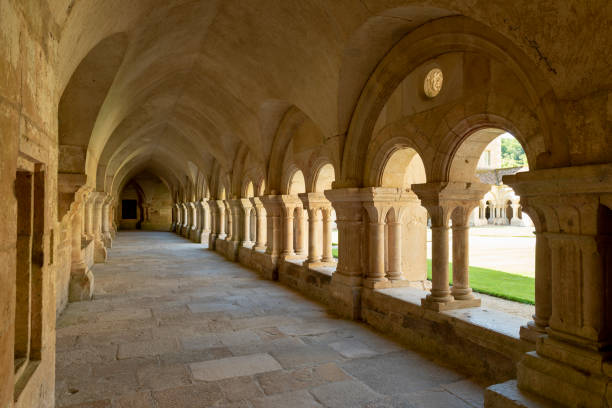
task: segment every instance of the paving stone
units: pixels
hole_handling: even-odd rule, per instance
[[[120,359],[135,357],[152,356],[178,350],[178,345],[176,339],[159,339],[155,340],[120,344],[117,357]]]
[[[252,330],[248,329],[244,330],[241,330],[218,333],[217,336],[221,343],[226,346],[235,346],[252,343],[258,342],[262,341],[259,335]]]
[[[57,329],[58,345],[56,378],[56,401],[58,408],[78,404],[111,404],[112,408],[167,408],[213,407],[218,408],[367,406],[373,408],[414,408],[428,402],[454,404],[458,400],[477,406],[482,396],[482,388],[404,348],[396,342],[380,335],[363,325],[329,316],[322,307],[275,283],[258,279],[254,273],[173,235],[152,233],[139,235],[139,242],[113,248],[109,264],[96,264],[97,299],[91,307],[82,302],[68,304],[64,326]],[[430,395],[417,393],[425,389],[433,390]]]
[[[141,393],[136,393],[120,396],[116,398],[112,401],[112,408],[155,408],[155,403],[151,394],[151,392],[139,392]]]
[[[111,346],[91,347],[85,347],[56,353],[56,366],[61,368],[62,367],[73,364],[100,363],[115,360],[117,356],[117,345],[109,345]]]
[[[370,349],[362,343],[356,340],[347,340],[329,344],[329,348],[330,347],[339,353],[346,358],[353,358],[370,357],[376,354],[375,352]]]
[[[252,355],[233,357],[190,364],[189,366],[192,372],[192,375],[195,380],[212,381],[234,377],[251,375],[264,372],[278,370],[282,368],[273,357],[268,354],[254,354]]]
[[[156,408],[199,408],[216,405],[224,401],[224,397],[220,387],[216,384],[198,384],[189,386],[173,388],[153,392],[153,397],[156,403]]]
[[[238,402],[260,397],[264,395],[255,380],[250,376],[245,376],[241,377],[237,377],[221,380],[217,382],[224,394],[226,399],[230,402]]]
[[[115,310],[108,312],[101,313],[98,318],[101,322],[109,321],[130,320],[148,319],[152,318],[152,314],[150,309],[146,308],[132,308],[128,309],[123,309]]]
[[[169,388],[173,388],[191,384],[190,376],[185,365],[175,365],[173,366],[148,366],[138,370],[137,375],[139,384],[151,390],[159,390]]]
[[[211,334],[204,334],[196,336],[184,338],[180,338],[180,342],[184,350],[200,350],[210,348],[216,346],[220,346],[221,342],[216,334],[209,333]]]
[[[92,401],[90,401],[82,403],[67,405],[62,405],[57,408],[111,408],[111,401],[107,399],[104,400]]]
[[[214,360],[233,356],[228,347],[214,347],[200,350],[184,350],[176,352],[161,354],[159,357],[161,366],[169,366],[177,364],[185,364],[210,360]]]
[[[407,393],[424,389],[430,389],[438,387],[443,384],[449,384],[460,380],[461,376],[430,361],[412,352],[397,352],[369,358],[351,360],[340,364],[341,368],[352,376],[362,381],[375,391],[384,394],[394,394]]]
[[[307,391],[298,391],[289,393],[279,394],[250,400],[254,408],[322,408],[323,406],[316,401]]]
[[[324,345],[304,345],[271,352],[271,353],[280,363],[285,368],[292,368],[304,366],[311,366],[329,362],[342,360],[342,357],[335,351]]]
[[[484,393],[482,387],[476,383],[468,379],[442,385],[442,388],[446,390],[452,394],[467,402],[467,403],[476,407],[480,407],[484,406]]]
[[[312,389],[311,392],[316,398],[319,401],[329,408],[348,408],[359,407],[376,400],[380,399],[381,395],[375,392],[360,382],[354,381],[343,381],[323,385]]]

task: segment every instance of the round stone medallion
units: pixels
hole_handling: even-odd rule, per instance
[[[443,83],[443,75],[442,71],[438,68],[432,68],[427,74],[424,81],[424,92],[427,97],[432,98],[438,95],[441,90]]]

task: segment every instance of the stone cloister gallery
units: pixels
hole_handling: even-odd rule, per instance
[[[242,0],[0,0],[0,407],[462,407],[612,407],[612,3],[606,0]],[[530,322],[485,305],[484,297],[472,291],[468,274],[469,218],[491,187],[476,178],[476,167],[485,147],[504,131],[514,135],[525,150],[530,170],[502,177],[516,193],[535,230],[535,312]],[[431,280],[427,280],[427,225],[431,228]]]

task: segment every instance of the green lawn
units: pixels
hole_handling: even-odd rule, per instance
[[[535,282],[534,278],[527,277],[490,269],[469,266],[469,279],[470,285],[474,291],[527,304],[534,304],[535,300]],[[428,259],[428,279],[431,279],[432,264],[430,259]],[[452,285],[452,263],[449,263],[451,278]]]
[[[534,278],[527,277],[490,269],[470,266],[469,271],[469,275],[470,285],[474,291],[527,304],[534,304],[535,300],[535,282]],[[428,268],[427,277],[431,280],[431,260],[427,260]],[[338,250],[333,248],[332,252],[334,257],[338,258]],[[452,283],[452,263],[449,263],[450,274]]]

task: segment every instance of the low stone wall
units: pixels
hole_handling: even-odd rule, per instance
[[[331,271],[325,271],[323,268],[319,269],[306,267],[301,263],[304,261],[284,261],[280,263],[278,270],[278,277],[280,282],[299,291],[308,297],[327,305],[329,304],[330,294],[329,286],[331,282]]]
[[[361,312],[362,320],[381,331],[391,334],[412,348],[431,354],[457,367],[462,371],[491,383],[502,382],[516,377],[516,365],[525,353],[534,349],[534,345],[519,339],[519,329],[522,319],[497,311],[475,308],[443,312],[437,312],[422,308],[420,302],[427,292],[411,288],[374,290],[364,289],[362,293]]]
[[[519,329],[524,319],[493,310],[477,308],[439,312],[432,311],[421,307],[421,300],[428,292],[415,288],[406,287],[386,289],[362,289],[360,307],[360,319],[380,331],[391,335],[408,346],[447,362],[460,370],[489,384],[505,381],[516,377],[516,365],[525,353],[534,349],[534,345],[519,339]],[[264,252],[240,246],[237,259],[244,266],[254,270],[264,278],[278,281],[327,306],[335,313],[332,295],[332,267],[305,267],[300,260],[277,260]],[[227,249],[227,241],[217,241],[217,252],[224,254]]]

